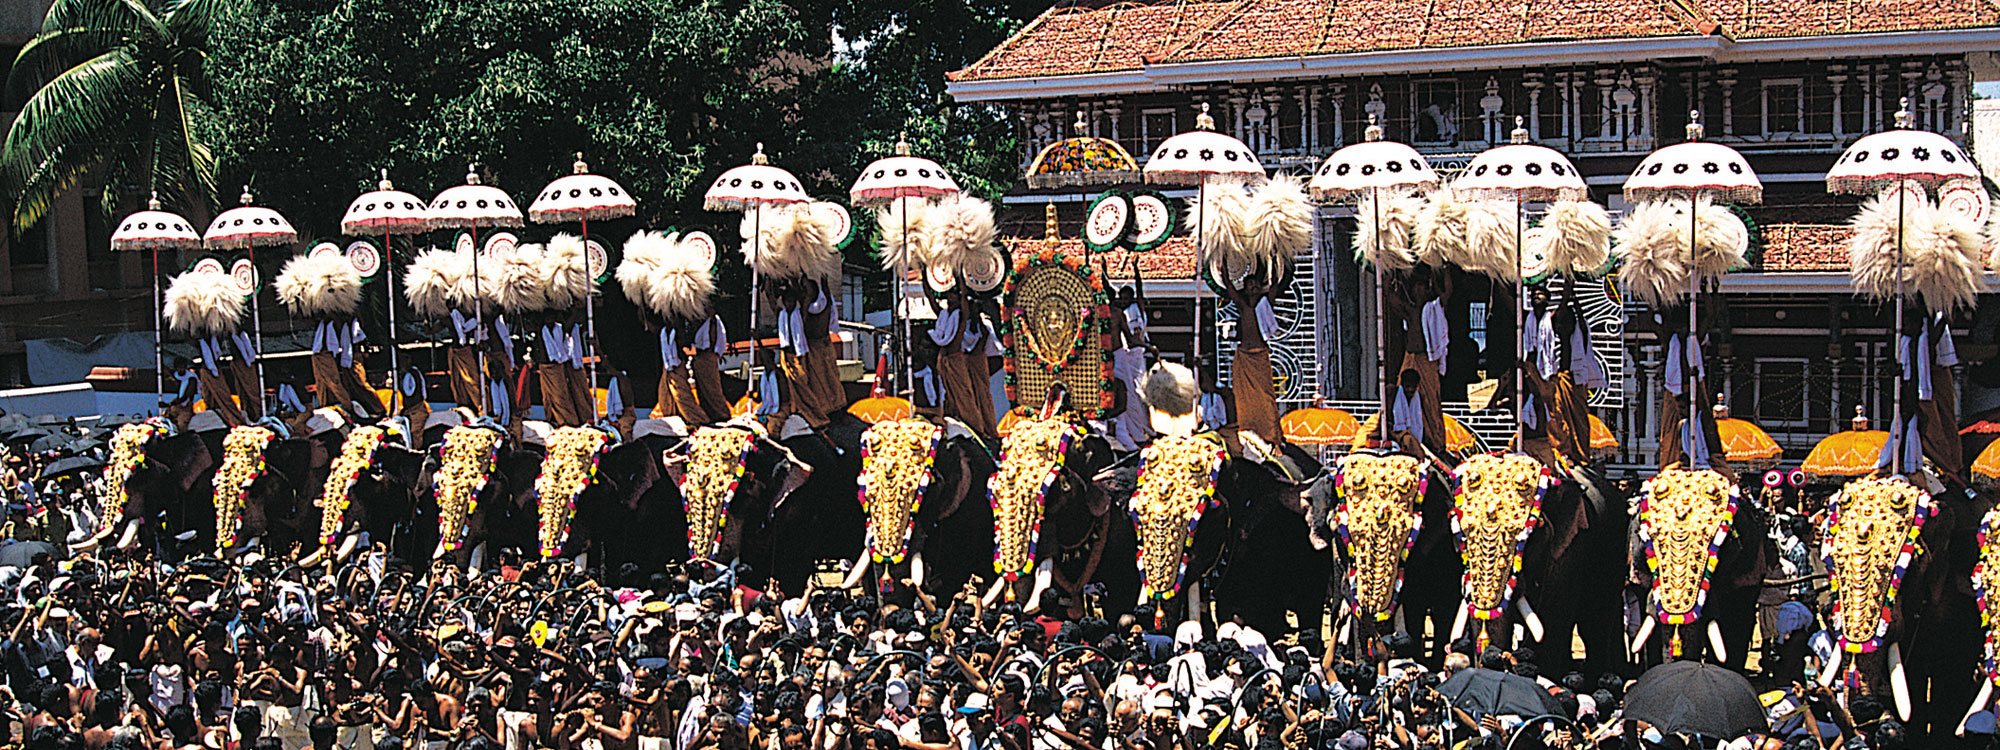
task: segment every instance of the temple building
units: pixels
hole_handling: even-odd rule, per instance
[[[1756,421],[1784,446],[1793,464],[1822,436],[1845,427],[1856,406],[1887,417],[1887,314],[1849,292],[1844,241],[1858,202],[1826,193],[1824,172],[1855,138],[1890,127],[1900,106],[1913,114],[1914,126],[1946,134],[1971,148],[1975,81],[2000,79],[2000,6],[1987,0],[1569,0],[1496,5],[1482,0],[1160,0],[1156,2],[1061,2],[949,80],[953,97],[1005,107],[1018,124],[1022,165],[1081,118],[1089,134],[1116,140],[1142,161],[1156,144],[1191,127],[1204,104],[1223,130],[1247,143],[1273,172],[1308,173],[1331,151],[1358,140],[1371,119],[1450,175],[1481,150],[1503,143],[1518,122],[1534,141],[1567,153],[1586,176],[1594,198],[1618,214],[1623,180],[1650,150],[1681,141],[1692,112],[1698,111],[1710,139],[1741,149],[1766,184],[1764,204],[1744,207],[1753,231],[1750,265],[1725,279],[1723,309],[1710,313],[1716,366],[1735,415]],[[1298,269],[1296,291],[1281,303],[1273,358],[1281,404],[1300,407],[1320,396],[1361,414],[1372,413],[1375,361],[1371,281],[1353,259],[1351,208],[1321,208],[1317,252]],[[1613,283],[1589,316],[1615,388],[1591,396],[1598,414],[1624,442],[1614,463],[1638,465],[1652,461],[1664,358],[1645,311],[1622,301]],[[1116,253],[1100,263],[1119,284],[1140,267],[1163,350],[1189,353],[1196,320],[1211,352],[1235,313],[1196,289],[1191,241],[1180,239],[1133,261]],[[1016,252],[1045,246],[1050,205],[1067,252],[1083,252],[1077,231],[1093,188],[1030,189],[1024,184],[1007,194],[1003,229]],[[1977,313],[1958,319],[1967,419],[1999,406],[2000,308],[1984,299]],[[1485,295],[1475,286],[1454,293],[1452,337],[1484,344]],[[1511,431],[1510,417],[1449,401],[1474,386],[1447,387],[1447,410],[1492,440]],[[1193,190],[1174,188],[1167,196],[1190,200]]]

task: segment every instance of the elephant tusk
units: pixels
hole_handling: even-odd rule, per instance
[[[1545,630],[1541,620],[1526,597],[1522,596],[1515,600],[1516,608],[1522,617],[1525,625],[1532,639],[1539,644],[1544,640]]]
[[[1905,722],[1909,722],[1912,711],[1910,691],[1900,645],[1893,642],[1890,646],[1887,659],[1892,693],[1898,717]]]
[[[1833,657],[1827,664],[1823,665],[1816,677],[1816,682],[1822,687],[1830,687],[1837,678],[1844,652],[1839,648],[1834,648]]]
[[[350,556],[358,545],[360,541],[360,535],[356,534],[344,535],[340,545],[335,552],[335,560],[344,560]]]
[[[1982,676],[1980,690],[1954,731],[1955,736],[1964,736],[1970,718],[1984,709],[1992,696],[1993,688],[1993,683],[1990,677]]]
[[[117,547],[121,549],[129,550],[135,545],[140,527],[140,521],[137,519],[130,519],[127,522],[118,542]]]
[[[988,592],[982,599],[982,603],[986,606],[993,606],[998,600],[1005,588],[1009,583],[1006,577],[1002,576],[997,578],[995,582]]]
[[[1469,603],[1462,601],[1457,608],[1457,612],[1451,632],[1451,640],[1455,642],[1464,636],[1466,627],[1468,623]]]
[[[859,585],[870,566],[870,555],[864,550],[851,567],[849,573],[842,581],[839,588],[844,590],[854,588]]]
[[[302,568],[315,568],[324,560],[327,555],[326,548],[323,544],[320,548],[316,549],[310,554],[298,561],[297,565]]]
[[[1658,623],[1653,617],[1647,616],[1642,619],[1639,629],[1632,638],[1630,652],[1636,655],[1642,651]]]
[[[1024,603],[1023,612],[1027,614],[1035,614],[1039,612],[1039,606],[1043,595],[1052,583],[1052,570],[1048,562],[1038,567],[1034,579],[1034,584],[1031,590],[1028,601]]]
[[[1728,651],[1720,630],[1719,622],[1711,619],[1707,624],[1707,636],[1711,648],[1715,656],[1714,660],[1718,663],[1725,663],[1729,660]]]
[[[912,582],[916,587],[920,588],[924,585],[925,579],[925,568],[922,553],[918,552],[912,555],[911,560],[911,578]]]
[[[1352,632],[1354,619],[1352,616],[1340,617],[1339,631],[1335,642],[1342,644],[1347,643]]]

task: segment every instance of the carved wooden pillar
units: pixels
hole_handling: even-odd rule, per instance
[[[1542,79],[1542,73],[1538,71],[1529,71],[1525,76],[1522,85],[1527,98],[1528,116],[1528,127],[1531,139],[1538,141],[1541,139],[1540,125],[1541,115],[1541,91],[1545,84]]]

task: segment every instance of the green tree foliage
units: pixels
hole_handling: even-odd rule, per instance
[[[15,234],[39,222],[59,196],[89,178],[104,183],[103,208],[108,214],[130,198],[154,189],[167,199],[198,214],[211,204],[215,191],[216,161],[205,136],[213,120],[204,58],[212,31],[235,11],[236,0],[54,0],[39,33],[21,49],[8,79],[14,95],[28,97],[0,149],[0,202],[6,205]]]

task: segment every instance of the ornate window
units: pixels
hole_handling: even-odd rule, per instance
[[[1175,108],[1148,108],[1141,111],[1139,124],[1140,126],[1138,154],[1150,154],[1159,144],[1177,133],[1177,113]]]
[[[1798,78],[1781,78],[1761,80],[1761,107],[1762,125],[1760,131],[1765,138],[1775,140],[1787,140],[1804,133],[1805,87],[1803,80]]]

